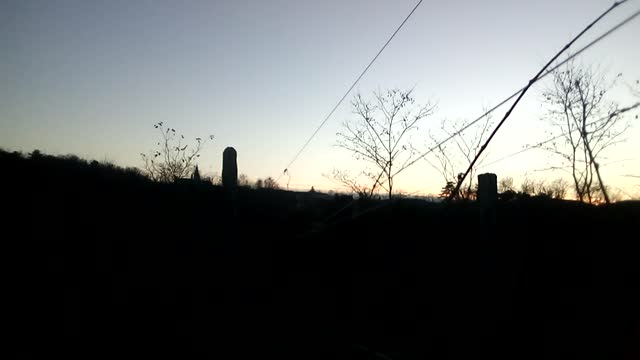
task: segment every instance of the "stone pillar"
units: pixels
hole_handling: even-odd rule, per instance
[[[498,195],[497,192],[497,178],[496,174],[488,173],[478,175],[478,187],[477,200],[481,209],[482,221],[486,224],[496,224],[496,207]]]
[[[227,147],[223,153],[222,183],[224,188],[233,189],[237,188],[238,181],[237,158],[237,154],[236,150],[232,147]]]

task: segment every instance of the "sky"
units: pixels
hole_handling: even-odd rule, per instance
[[[213,134],[216,138],[205,146],[198,166],[206,174],[220,174],[223,149],[232,145],[238,152],[238,170],[253,179],[278,176],[417,2],[413,0],[264,0],[170,1],[160,0],[66,1],[0,0],[0,148],[29,152],[35,149],[54,154],[73,154],[90,159],[111,161],[123,166],[142,166],[140,154],[152,151],[160,136],[152,126],[160,121],[191,139]],[[279,182],[294,189],[340,189],[323,176],[334,168],[348,169],[356,174],[364,165],[334,143],[344,121],[354,118],[349,102],[357,92],[368,98],[375,90],[415,88],[416,102],[438,104],[435,113],[423,121],[411,140],[416,148],[427,149],[429,131],[436,134],[442,122],[473,119],[526,84],[558,50],[612,4],[612,0],[468,1],[424,1],[351,93]],[[489,146],[485,164],[547,138],[541,84],[533,86]],[[636,19],[578,57],[577,63],[600,66],[611,78],[620,72],[629,84],[640,78],[640,49],[637,45],[640,21]],[[606,182],[628,193],[640,193],[639,179],[624,175],[640,175],[640,125],[631,119],[633,127],[625,135],[627,140],[605,155],[611,164],[602,168]],[[550,179],[567,175],[558,171],[540,171],[558,164],[558,159],[543,150],[532,150],[481,169],[520,181],[526,177]],[[396,187],[404,192],[421,194],[438,193],[445,181],[426,161],[420,161],[396,179]],[[640,1],[628,1],[596,25],[572,48],[576,50],[640,8]],[[634,101],[622,88],[612,92],[612,99],[626,105]],[[494,121],[503,117],[506,107],[494,112]]]

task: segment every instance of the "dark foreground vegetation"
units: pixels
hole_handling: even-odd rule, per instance
[[[138,357],[161,355],[187,357],[197,354],[212,358],[347,359],[482,359],[639,359],[640,355],[638,226],[640,222],[640,203],[628,202],[596,207],[535,197],[499,203],[494,226],[483,224],[476,203],[446,205],[409,199],[353,204],[349,198],[270,190],[240,189],[233,194],[211,185],[183,183],[170,185],[151,182],[134,171],[79,159],[0,152],[4,255],[6,259],[7,341],[24,354]]]

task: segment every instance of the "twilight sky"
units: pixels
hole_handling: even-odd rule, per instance
[[[232,145],[238,152],[239,171],[255,179],[279,174],[418,0],[248,0],[172,1],[158,0],[64,1],[0,0],[0,148],[29,151],[37,148],[48,153],[73,154],[92,159],[113,161],[122,166],[141,166],[140,153],[151,151],[159,137],[152,125],[160,120],[190,138],[215,134],[215,141],[207,144],[199,166],[204,173],[221,173],[222,149]],[[353,91],[369,96],[376,89],[416,87],[417,101],[438,103],[436,114],[424,120],[413,140],[415,147],[426,149],[428,130],[437,133],[441,122],[474,118],[524,85],[561,47],[612,4],[614,0],[466,1],[425,1]],[[334,146],[341,122],[353,116],[346,100],[292,167],[280,183],[296,188],[338,189],[321,175],[336,167],[358,171],[362,167],[345,151]],[[540,84],[532,88],[490,145],[486,163],[546,139]],[[620,72],[629,84],[640,78],[640,20],[636,19],[579,57],[578,63],[599,65],[611,78]],[[640,127],[635,119],[626,141],[605,155],[612,164],[602,169],[607,182],[629,193],[639,193],[639,179],[623,175],[640,175]],[[565,177],[563,172],[537,171],[559,163],[545,150],[533,150],[481,169],[517,179]],[[396,186],[406,192],[438,193],[445,181],[423,160],[396,179]],[[630,1],[615,10],[576,43],[575,50],[640,8],[639,1]],[[611,99],[627,105],[635,101],[620,86]],[[494,112],[496,122],[505,113],[506,107]]]

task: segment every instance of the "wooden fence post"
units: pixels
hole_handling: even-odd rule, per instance
[[[496,217],[497,195],[497,178],[496,174],[490,173],[487,173],[478,175],[478,187],[477,200],[479,204],[481,213],[482,221],[484,224],[495,225],[497,220]]]

